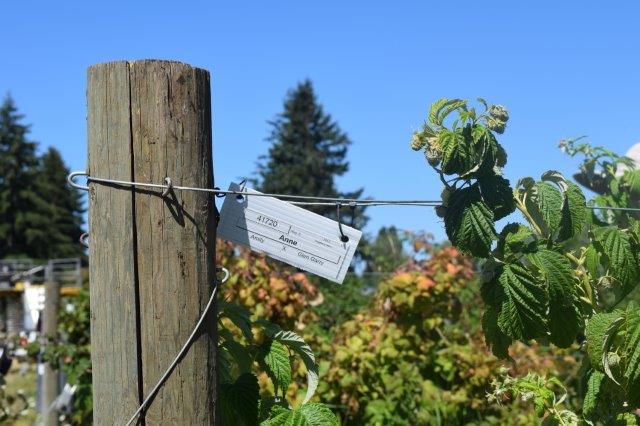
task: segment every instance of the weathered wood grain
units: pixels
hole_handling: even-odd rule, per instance
[[[89,251],[91,326],[91,340],[94,425],[124,424],[125,418],[136,410],[139,404],[138,380],[139,376],[138,357],[139,350],[136,340],[137,319],[134,238],[133,189],[90,184],[89,203],[89,228],[91,239]],[[88,175],[127,180],[133,177],[131,149],[129,67],[127,62],[115,62],[89,67],[87,96],[88,108]]]
[[[117,189],[91,184],[92,192],[90,211],[91,262],[104,264],[91,268],[92,306],[96,311],[93,319],[92,340],[104,336],[115,341],[114,348],[104,348],[102,341],[95,344],[105,354],[118,353],[122,360],[121,364],[93,355],[92,360],[108,364],[92,368],[101,380],[107,380],[107,370],[111,372],[113,386],[98,385],[111,399],[122,395],[139,397],[138,384],[143,397],[148,394],[188,337],[211,294],[214,271],[215,228],[212,197],[203,193],[175,191],[163,199],[159,191]],[[123,172],[120,178],[148,182],[162,182],[168,175],[175,185],[213,187],[209,72],[182,63],[166,61],[137,61],[98,65],[90,69],[90,92],[104,90],[91,77],[110,67],[124,67],[127,81],[121,83],[123,91],[128,90],[126,113],[107,126],[107,131],[126,131],[126,137],[113,138],[101,132],[90,138],[91,175],[104,176],[105,168]],[[144,420],[147,425],[165,424],[206,425],[215,422],[215,317],[211,315],[199,337],[165,383],[145,413]],[[117,257],[107,260],[95,254],[111,243],[101,246],[99,228],[112,240],[123,237]],[[108,402],[116,416],[106,421],[100,419],[102,411],[93,415],[96,423],[119,423],[134,412],[135,408]],[[124,293],[116,298],[110,294],[98,293],[102,300],[96,300],[93,291],[98,286],[108,289],[119,285]],[[128,145],[128,158],[110,154],[112,150],[118,153],[120,145]],[[129,213],[129,222],[113,221],[120,211]],[[122,376],[125,369],[131,372],[136,384],[125,382]],[[89,126],[105,126],[101,123],[95,123],[90,102]],[[121,331],[107,333],[120,320]],[[130,346],[126,349],[120,345],[125,335]],[[112,316],[96,317],[100,312],[110,312]],[[104,193],[110,196],[108,206],[105,198],[97,198]],[[93,105],[97,113],[105,105]],[[122,171],[113,161],[121,163]]]

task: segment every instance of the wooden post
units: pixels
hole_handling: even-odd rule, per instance
[[[44,368],[42,387],[42,404],[43,422],[44,426],[54,426],[58,424],[58,414],[56,410],[50,408],[52,404],[59,394],[59,381],[58,372],[51,367],[50,363],[46,362]],[[57,282],[47,282],[45,285],[45,301],[43,314],[42,331],[44,339],[57,338],[58,318],[58,312],[60,304],[60,284]]]
[[[215,233],[213,196],[202,192],[176,191],[163,198],[159,190],[90,183],[89,226],[91,238],[89,251],[94,424],[124,424],[155,385],[188,337],[209,299],[215,274]],[[174,185],[213,188],[210,82],[207,71],[178,62],[145,60],[111,62],[90,67],[88,71],[88,171],[90,176],[131,181],[161,183],[169,176]],[[216,382],[216,320],[213,312],[194,343],[144,413],[144,425],[209,425],[215,423]]]

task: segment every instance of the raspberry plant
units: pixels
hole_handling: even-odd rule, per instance
[[[219,242],[216,262],[236,271],[223,286],[223,299],[219,301],[218,329],[219,337],[218,355],[219,407],[221,424],[244,426],[317,425],[329,426],[338,425],[338,420],[328,407],[320,403],[310,402],[318,385],[318,368],[313,350],[298,333],[289,330],[293,328],[302,329],[305,322],[314,320],[307,301],[317,296],[317,289],[304,275],[267,262],[266,258],[246,250],[234,250],[232,244]],[[290,391],[298,385],[296,378],[302,369],[306,379],[306,390],[299,400]]]
[[[499,358],[509,358],[509,346],[515,341],[537,341],[565,348],[578,341],[586,352],[584,369],[588,383],[582,415],[589,422],[637,421],[634,411],[640,406],[640,309],[627,297],[637,286],[639,276],[640,223],[628,215],[624,224],[610,219],[611,215],[589,212],[582,189],[556,171],[546,171],[537,181],[529,177],[521,178],[513,189],[502,171],[508,156],[495,136],[504,133],[509,116],[506,108],[478,99],[480,110],[461,99],[440,99],[430,107],[427,122],[412,136],[411,147],[417,151],[423,151],[429,164],[438,174],[444,186],[441,205],[436,213],[443,218],[446,232],[452,243],[462,251],[482,260],[483,282],[481,293],[486,306],[482,322],[485,340]],[[496,223],[516,210],[520,212],[525,221],[508,223],[498,232]],[[630,161],[625,161],[632,183],[638,175]],[[548,418],[564,425],[566,419],[554,418],[553,411]],[[597,161],[589,167],[597,168]]]

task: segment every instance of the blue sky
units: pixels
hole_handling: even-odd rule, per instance
[[[421,156],[408,148],[409,135],[421,124],[430,103],[440,97],[484,98],[507,106],[512,116],[506,133],[501,139],[510,156],[505,175],[513,180],[526,175],[538,176],[546,169],[557,169],[570,175],[577,163],[556,149],[559,139],[587,134],[592,142],[623,153],[640,139],[640,34],[637,23],[640,3],[630,1],[588,2],[498,2],[256,1],[252,2],[188,1],[74,1],[40,2],[23,0],[3,2],[0,31],[3,47],[0,57],[0,93],[10,92],[32,127],[32,135],[43,147],[57,146],[72,169],[84,169],[86,160],[86,67],[109,60],[155,58],[180,60],[212,71],[214,155],[216,183],[223,187],[237,177],[252,174],[258,156],[266,152],[267,121],[280,111],[285,92],[303,78],[312,78],[321,102],[354,141],[349,153],[351,171],[338,182],[342,190],[364,186],[367,195],[380,198],[434,198],[440,194],[440,183]],[[390,223],[402,228],[428,231],[443,239],[442,225],[431,209],[408,207],[380,207],[370,210],[369,232]]]

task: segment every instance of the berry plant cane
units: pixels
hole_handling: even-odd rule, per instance
[[[436,212],[443,219],[447,235],[454,246],[482,261],[483,281],[481,292],[485,307],[482,323],[486,341],[496,356],[509,359],[509,346],[515,341],[535,340],[565,348],[578,341],[586,353],[584,368],[587,384],[582,415],[587,422],[637,422],[636,411],[640,405],[640,309],[628,296],[637,286],[639,277],[640,223],[629,216],[625,222],[606,220],[612,216],[588,209],[583,191],[557,171],[546,171],[538,181],[530,177],[520,178],[513,189],[502,173],[508,155],[495,136],[504,133],[509,116],[506,108],[478,99],[480,110],[461,99],[440,99],[431,106],[426,122],[412,137],[411,148],[422,152],[443,183],[442,204]],[[525,223],[510,222],[498,230],[495,223],[516,211],[520,211]],[[544,420],[559,424],[566,423],[567,418],[550,412]],[[632,164],[626,161],[627,173],[635,173]]]

